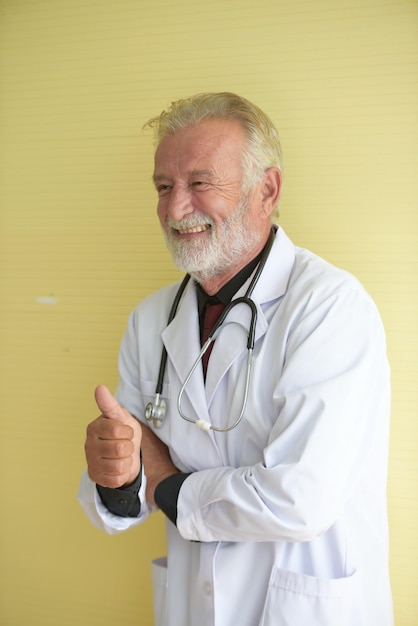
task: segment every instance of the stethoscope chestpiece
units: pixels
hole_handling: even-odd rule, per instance
[[[147,421],[152,421],[155,428],[161,427],[165,416],[166,408],[166,404],[165,400],[160,398],[160,394],[157,393],[155,397],[154,402],[150,402],[146,405],[145,412],[145,417]]]

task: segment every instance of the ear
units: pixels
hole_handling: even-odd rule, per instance
[[[271,167],[265,171],[262,181],[260,183],[260,187],[262,206],[260,214],[266,217],[269,217],[278,204],[280,197],[282,186],[282,174],[281,170],[275,167]]]

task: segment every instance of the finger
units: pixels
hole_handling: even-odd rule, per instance
[[[111,460],[107,459],[101,459],[99,463],[93,463],[88,466],[88,473],[91,479],[98,484],[106,487],[117,488],[129,482],[132,482],[131,469],[132,464],[131,459],[126,459]]]
[[[111,419],[118,420],[124,423],[129,423],[128,413],[122,408],[106,386],[100,384],[95,391],[95,399],[98,407],[104,417]]]
[[[132,441],[122,439],[120,440],[106,441],[101,441],[99,446],[97,446],[97,454],[103,459],[129,459],[134,453],[134,446]]]
[[[121,439],[132,440],[134,436],[134,433],[132,425],[123,424],[121,421],[109,419],[102,416],[97,418],[87,426],[87,439],[95,440],[117,440]]]
[[[130,469],[131,465],[131,458],[124,459],[102,459],[100,466],[101,474],[104,476],[110,476],[117,477],[125,479],[129,474]]]

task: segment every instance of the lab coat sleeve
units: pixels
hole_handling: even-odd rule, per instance
[[[309,541],[329,529],[346,505],[357,482],[365,478],[372,481],[376,470],[376,490],[382,493],[384,468],[377,468],[368,460],[379,458],[384,467],[386,460],[387,420],[389,401],[389,377],[383,328],[375,306],[362,288],[343,290],[307,308],[289,327],[282,370],[274,388],[272,401],[279,409],[260,462],[252,466],[205,469],[191,474],[181,487],[178,500],[177,527],[184,539],[202,541]],[[253,386],[260,399],[265,392],[264,378],[269,378],[265,368],[255,368]],[[245,421],[238,427],[245,428]]]

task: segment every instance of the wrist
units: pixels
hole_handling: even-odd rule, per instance
[[[154,506],[158,506],[155,500],[155,492],[160,484],[166,480],[179,473],[180,473],[178,469],[173,466],[173,468],[167,470],[159,473],[153,477],[147,478],[146,493],[146,499],[150,504]]]
[[[138,458],[133,464],[131,471],[131,475],[127,481],[122,485],[122,488],[127,488],[135,484],[139,481],[141,481],[142,467],[142,451],[140,448]]]
[[[176,525],[177,519],[177,504],[180,490],[184,482],[190,474],[179,472],[170,476],[158,484],[155,490],[155,500],[157,505],[164,514]]]

